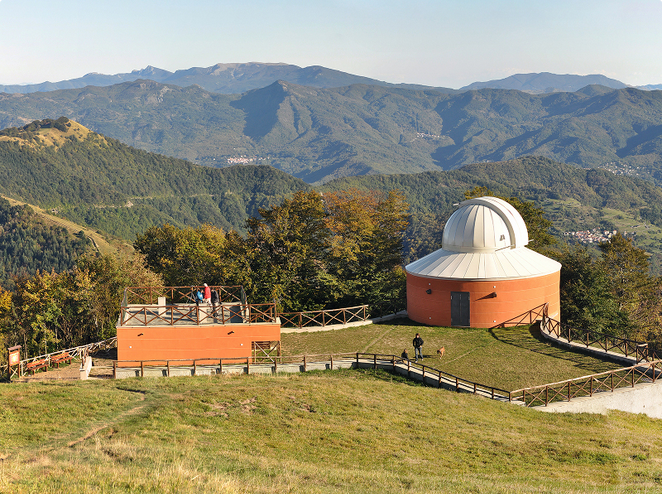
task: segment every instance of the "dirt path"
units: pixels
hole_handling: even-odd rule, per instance
[[[384,338],[388,333],[392,331],[392,328],[389,328],[381,334],[368,343],[360,352],[363,353],[367,353],[370,348],[375,344]]]
[[[82,437],[73,441],[71,441],[66,445],[69,447],[73,447],[91,438],[98,433],[103,430],[111,426],[126,417],[137,413],[144,408],[145,405],[138,405],[130,409],[117,415],[114,419],[108,422],[102,424],[94,428],[89,431]],[[140,401],[144,401],[145,399],[144,393],[136,391],[127,391],[140,394]]]

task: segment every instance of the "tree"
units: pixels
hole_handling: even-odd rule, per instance
[[[639,335],[646,338],[650,335],[659,332],[659,328],[662,321],[660,315],[661,308],[660,293],[661,280],[651,275],[648,255],[644,250],[634,246],[633,241],[618,233],[612,237],[609,241],[601,243],[599,247],[602,252],[600,266],[610,281],[610,286],[619,310],[626,313],[634,331]]]
[[[171,286],[200,285],[205,282],[212,284],[220,284],[224,277],[223,261],[225,260],[225,234],[223,229],[208,225],[203,225],[197,228],[188,227],[181,229],[168,224],[159,227],[150,227],[142,235],[138,235],[134,243],[135,249],[144,255],[148,266],[157,273],[162,276],[165,284]]]
[[[397,299],[404,300],[405,280],[402,264],[403,237],[408,225],[408,205],[401,191],[392,191],[387,195],[353,189],[348,191],[325,194],[324,198],[328,213],[327,224],[332,236],[330,240],[329,272],[333,275],[334,283],[333,303],[336,307],[368,303],[372,305],[382,304]]]
[[[88,315],[91,319],[90,339],[94,341],[104,340],[116,334],[115,324],[118,319],[123,296],[124,288],[132,286],[164,286],[162,277],[147,268],[145,257],[139,253],[128,255],[87,255],[78,260],[77,270],[89,276],[91,283],[91,289],[88,295],[90,307]]]
[[[630,327],[626,313],[620,309],[611,289],[609,277],[597,259],[592,258],[586,247],[576,245],[571,247],[567,246],[556,256],[562,265],[560,284],[561,321],[577,328],[606,333],[619,336],[629,332]]]
[[[326,215],[320,193],[314,192],[296,192],[291,199],[286,199],[278,206],[258,209],[261,217],[247,219],[248,235],[246,241],[251,254],[251,273],[254,279],[254,293],[258,300],[276,302],[278,309],[282,311],[310,310],[323,307],[325,303],[322,279],[324,275],[328,246],[329,232],[325,223]]]

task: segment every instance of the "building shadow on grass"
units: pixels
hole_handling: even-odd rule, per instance
[[[500,342],[553,358],[560,359],[571,362],[577,367],[593,372],[597,372],[613,368],[610,364],[621,364],[607,357],[600,358],[577,349],[571,349],[560,345],[547,339],[541,334],[539,324],[535,323],[528,328],[519,327],[507,328],[493,328],[488,330],[491,336]],[[603,364],[596,366],[596,362],[600,362]],[[596,367],[603,367],[603,369],[599,369]]]

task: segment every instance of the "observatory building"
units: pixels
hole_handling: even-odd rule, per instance
[[[481,197],[462,202],[446,223],[442,239],[442,248],[406,266],[407,286],[407,312],[413,321],[431,325],[488,328],[524,313],[548,302],[548,316],[560,320],[560,274],[561,264],[527,248],[528,232],[524,221],[516,209],[506,201],[493,197]]]

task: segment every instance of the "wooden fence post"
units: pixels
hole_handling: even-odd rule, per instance
[[[144,377],[144,361],[142,361],[140,362],[141,366],[141,377]]]
[[[304,355],[303,358],[304,368],[304,372],[308,371],[307,370],[307,364],[306,355]]]
[[[116,379],[117,377],[117,361],[113,361],[113,379]],[[19,364],[19,368],[20,370],[20,366]]]

